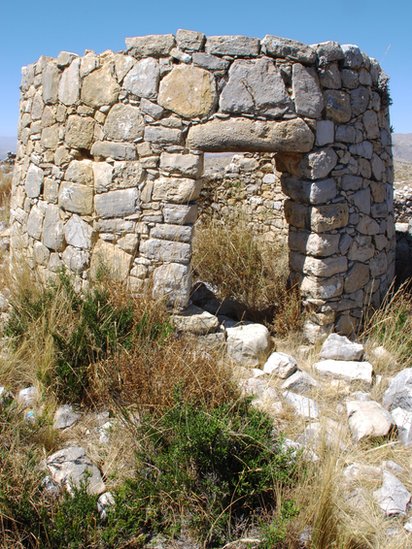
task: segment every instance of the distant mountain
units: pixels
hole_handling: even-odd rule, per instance
[[[15,137],[4,136],[0,136],[0,160],[3,160],[6,156],[8,152],[16,152],[17,138]]]
[[[399,161],[407,162],[412,163],[412,133],[400,134],[392,134],[393,150],[394,158]]]

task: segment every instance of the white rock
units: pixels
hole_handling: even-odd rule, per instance
[[[398,407],[391,411],[391,415],[397,427],[398,433],[398,437],[402,444],[409,447],[412,443],[412,411],[401,409],[403,408]]]
[[[350,381],[363,381],[369,384],[372,384],[372,378],[373,366],[368,362],[349,361],[328,359],[315,363],[313,367],[318,373]]]
[[[347,446],[342,441],[342,435],[344,431],[344,427],[335,421],[325,417],[325,421],[311,423],[305,427],[304,432],[299,436],[298,441],[299,442],[306,446],[310,446],[314,448],[322,447],[324,445],[329,448],[338,448],[343,451]]]
[[[351,401],[346,403],[349,426],[354,439],[358,441],[364,438],[382,437],[388,435],[393,426],[392,416],[376,401]]]
[[[407,532],[412,533],[412,517],[408,519],[408,521],[404,524],[404,528]]]
[[[387,471],[383,471],[383,483],[381,488],[373,492],[374,497],[382,510],[387,516],[398,515],[405,515],[408,504],[411,498],[411,495],[402,483],[391,473]]]
[[[97,501],[97,507],[101,520],[106,520],[107,518],[108,509],[113,506],[115,505],[115,501],[114,497],[111,492],[106,492],[102,494],[101,494]]]
[[[38,391],[36,387],[32,386],[28,387],[20,390],[17,396],[17,400],[19,404],[23,405],[25,407],[29,407],[33,405],[39,397]]]
[[[383,400],[383,404],[387,409],[392,410],[398,407],[412,412],[412,368],[406,368],[397,374],[391,381],[388,388],[384,394]]]
[[[351,342],[347,337],[332,333],[327,338],[323,344],[320,353],[320,359],[329,359],[347,361],[356,361],[362,359],[364,352],[364,346],[358,343]]]
[[[365,480],[381,481],[382,477],[382,468],[378,466],[374,466],[357,462],[355,462],[345,467],[343,471],[343,475],[347,481],[352,482],[356,482],[360,481]]]
[[[299,394],[288,391],[284,391],[283,395],[286,401],[296,412],[300,416],[312,419],[317,419],[319,416],[319,412],[317,403],[314,400]]]
[[[72,405],[61,405],[56,411],[54,417],[53,427],[56,429],[65,429],[75,424],[80,418],[80,414],[74,411]]]
[[[289,377],[282,383],[281,388],[288,390],[292,390],[299,393],[304,393],[308,391],[314,387],[318,386],[318,382],[306,372],[298,370]]]
[[[173,324],[178,331],[183,332],[187,332],[199,335],[204,335],[216,331],[219,326],[219,321],[216,316],[194,305],[190,305],[182,314],[172,316],[172,320]]]
[[[267,374],[274,375],[282,379],[286,379],[291,375],[297,370],[297,363],[295,359],[291,356],[285,353],[279,352],[273,352],[269,357],[265,363],[263,367],[263,371]]]
[[[262,360],[264,360],[271,347],[271,341],[269,332],[267,328],[261,324],[250,323],[227,328],[227,352],[231,359],[246,366],[255,367],[259,365]]]
[[[71,446],[58,451],[47,458],[46,465],[50,472],[53,481],[67,489],[71,494],[73,490],[73,486],[80,486],[82,482],[87,482],[87,491],[91,494],[100,494],[105,491],[105,485],[103,481],[99,469],[90,460],[82,447],[75,446]]]

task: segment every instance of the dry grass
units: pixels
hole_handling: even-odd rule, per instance
[[[209,219],[196,227],[192,264],[196,276],[216,288],[219,299],[232,298],[246,309],[245,317],[260,320],[264,319],[278,335],[285,335],[291,331],[298,331],[302,325],[301,303],[299,294],[296,288],[288,289],[288,251],[282,242],[270,243],[255,236],[244,218],[238,213],[224,219]]]
[[[0,168],[0,221],[4,221],[8,222],[9,218],[10,208],[11,190],[12,184],[12,170],[5,170]]]

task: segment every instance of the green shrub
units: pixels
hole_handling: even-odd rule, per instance
[[[148,528],[151,533],[163,532],[170,536],[184,528],[189,528],[198,540],[210,547],[217,546],[239,529],[256,521],[259,511],[275,508],[275,486],[291,484],[293,480],[294,469],[289,456],[274,437],[272,422],[267,416],[253,408],[248,401],[243,400],[235,404],[222,405],[210,411],[180,401],[155,423],[148,417],[144,419],[141,430],[142,449],[139,455],[136,478],[127,481],[117,495],[117,504],[110,520],[110,534],[112,538],[125,539],[129,536],[144,535]]]

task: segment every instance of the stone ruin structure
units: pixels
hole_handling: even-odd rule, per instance
[[[190,293],[191,244],[197,213],[196,201],[201,191],[204,153],[240,152],[269,155],[279,172],[285,200],[282,206],[288,229],[291,280],[299,284],[303,303],[309,314],[308,333],[317,334],[333,329],[347,334],[360,322],[365,306],[379,304],[394,276],[395,235],[393,218],[391,137],[388,115],[387,79],[377,63],[354,46],[327,42],[311,46],[270,35],[261,40],[242,36],[205,36],[199,32],[180,30],[175,34],[127,38],[125,52],[86,52],[83,57],[63,51],[56,59],[42,57],[35,63],[23,68],[18,150],[12,198],[11,261],[23,257],[46,279],[64,266],[75,276],[79,288],[85,286],[103,261],[117,279],[127,282],[133,292],[140,292],[151,280],[155,295],[164,294],[178,308],[186,307]],[[275,179],[267,176],[265,192]]]

